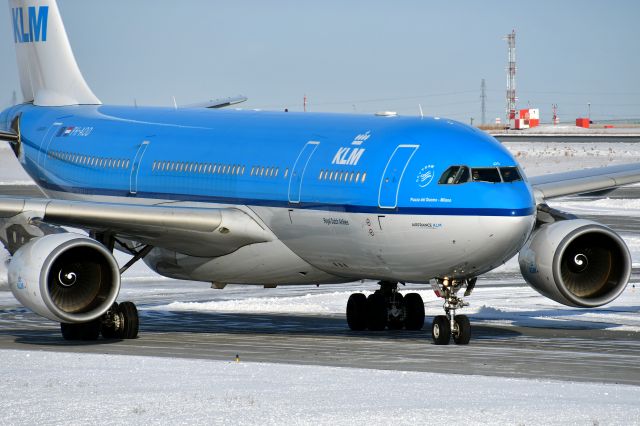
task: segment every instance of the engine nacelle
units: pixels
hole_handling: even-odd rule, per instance
[[[117,298],[120,287],[120,276],[118,264],[110,252],[98,242],[83,235],[72,233],[48,235],[34,239],[19,249],[12,258],[8,267],[8,278],[10,289],[18,301],[31,310],[42,316],[58,322],[71,323],[87,322],[99,317],[109,309]]]
[[[630,277],[632,264],[630,253],[624,241],[613,231],[607,227],[591,221],[580,219],[558,221],[543,225],[535,231],[520,252],[519,263],[522,275],[529,285],[546,297],[568,306],[579,307],[596,307],[609,303],[618,297],[625,288]]]

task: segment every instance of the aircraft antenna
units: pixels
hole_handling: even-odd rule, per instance
[[[486,85],[484,77],[481,81],[481,124],[484,125],[486,124]]]
[[[17,94],[15,90],[14,90],[12,94],[12,98],[11,105],[13,106],[17,105]]]
[[[423,118],[424,118],[423,111],[421,104],[417,105],[419,106],[420,117]]]
[[[176,109],[177,111],[178,108],[175,96],[172,96],[172,98],[174,109]]]
[[[508,44],[508,55],[507,78],[506,105],[506,115],[507,123],[510,123],[510,120],[516,118],[516,103],[517,99],[516,94],[516,82],[515,84],[516,68],[515,43],[516,34],[514,29],[513,31],[504,38]]]
[[[306,112],[307,112],[307,98],[306,93],[303,97],[303,111]]]

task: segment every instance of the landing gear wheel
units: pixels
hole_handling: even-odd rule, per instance
[[[367,299],[366,312],[367,328],[372,331],[380,331],[384,330],[387,324],[387,310],[385,298],[382,293],[376,293],[369,295]]]
[[[348,300],[346,313],[347,317],[347,322],[351,330],[358,331],[365,330],[367,325],[367,299],[365,295],[361,293],[352,293]]]
[[[90,322],[73,324],[63,323],[60,324],[62,336],[65,340],[74,341],[88,341],[97,340],[100,334],[100,329],[101,325],[100,320],[95,320]]]
[[[409,293],[404,297],[405,309],[405,328],[408,330],[421,330],[424,325],[425,314],[423,298],[417,293]]]
[[[438,316],[434,317],[432,325],[432,336],[433,340],[436,345],[448,345],[450,341],[451,335],[451,329],[449,321],[447,317],[443,315]]]
[[[133,339],[137,338],[139,329],[139,318],[137,309],[134,303],[130,302],[121,302],[118,307],[123,318],[123,326],[120,332],[119,338],[128,339]]]
[[[388,326],[387,324],[389,330],[401,330],[405,325],[405,321],[403,316],[405,309],[405,299],[402,294],[396,292],[392,295],[390,301],[389,299],[390,308],[388,320]]]
[[[464,315],[456,315],[454,318],[454,328],[452,331],[453,338],[455,343],[459,345],[465,345],[469,343],[471,335],[471,329],[470,322],[468,317]]]
[[[103,338],[108,339],[115,339],[119,338],[120,329],[122,328],[123,320],[122,314],[120,312],[118,303],[114,303],[107,313],[105,314],[106,318],[102,325],[101,332]]]

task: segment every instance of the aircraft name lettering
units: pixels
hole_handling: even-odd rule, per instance
[[[413,203],[451,203],[453,199],[449,198],[443,197],[439,198],[419,197],[410,197],[409,201]]]
[[[327,225],[340,225],[347,226],[349,225],[349,221],[345,219],[339,218],[323,218],[323,222]]]
[[[360,159],[365,151],[365,148],[340,147],[332,160],[332,164],[343,165],[357,165]]]
[[[49,6],[39,6],[36,11],[36,6],[29,6],[25,14],[25,8],[11,8],[14,37],[14,43],[20,43],[47,42],[47,27]]]

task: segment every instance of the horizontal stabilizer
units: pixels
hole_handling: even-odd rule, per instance
[[[180,108],[208,108],[213,109],[226,107],[244,102],[248,100],[248,98],[243,96],[237,96],[235,97],[230,97],[213,100],[206,102],[199,103],[186,105]]]
[[[19,136],[17,133],[4,131],[0,131],[0,141],[4,141],[11,142],[11,143],[16,142],[19,140]]]

